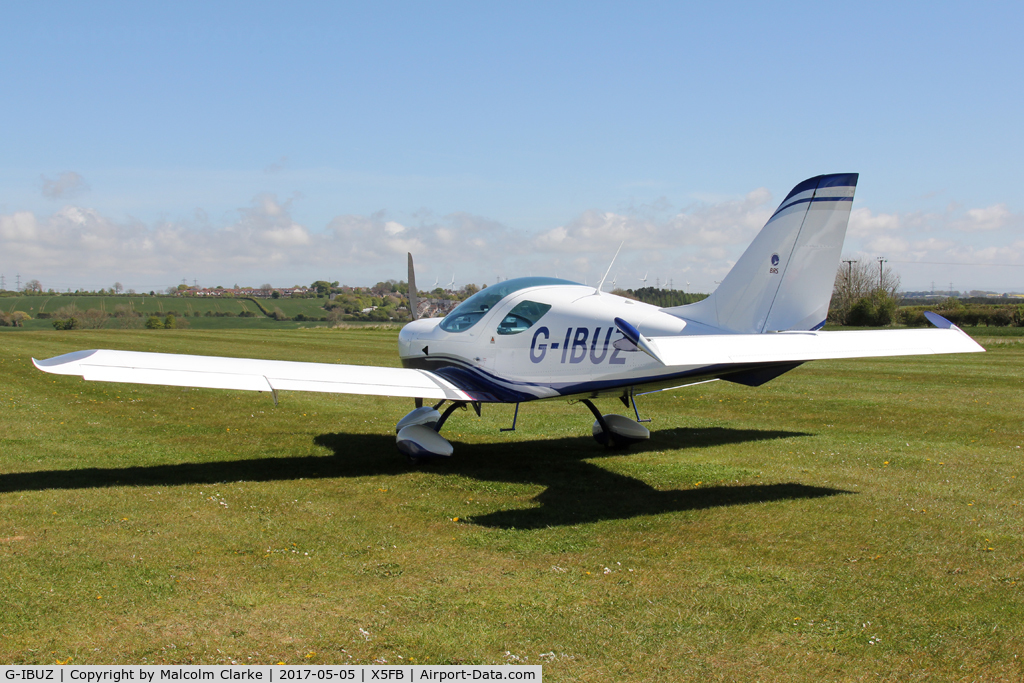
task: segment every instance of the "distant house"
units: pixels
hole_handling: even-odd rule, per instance
[[[228,288],[200,288],[194,287],[179,293],[199,297],[221,297],[229,294],[235,297],[269,298],[273,296],[273,292],[278,292],[280,296],[290,296],[294,294],[304,295],[308,293],[309,289],[305,287],[296,287],[274,288],[270,290],[250,287]]]

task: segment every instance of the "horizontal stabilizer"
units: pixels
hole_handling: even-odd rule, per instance
[[[948,329],[920,329],[814,332],[783,332],[771,334],[755,334],[655,337],[661,360],[668,366],[703,366],[778,363],[799,363],[814,360],[984,352],[983,348],[958,328],[954,326]]]
[[[280,390],[457,400],[472,400],[467,394],[444,379],[425,370],[401,368],[169,354],[110,350],[90,350],[75,352],[40,361],[32,359],[37,368],[50,373],[81,376],[86,380],[176,386],[276,392]]]

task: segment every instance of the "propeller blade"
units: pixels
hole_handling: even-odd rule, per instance
[[[415,321],[417,319],[418,299],[418,292],[415,281],[414,266],[412,254],[408,252],[408,278],[409,298],[410,312],[411,320]]]

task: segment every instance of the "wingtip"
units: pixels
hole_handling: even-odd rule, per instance
[[[942,316],[932,311],[925,311],[924,316],[932,325],[939,329],[954,330],[960,334],[964,340],[964,344],[970,343],[970,346],[963,349],[963,352],[985,352],[985,348],[972,338],[958,326]]]
[[[950,329],[956,327],[952,322],[937,313],[930,311],[925,311],[924,314],[925,318],[934,326],[941,329]]]
[[[95,354],[99,350],[91,350],[77,351],[42,360],[31,359],[35,367],[39,370],[55,374],[79,374],[70,368],[76,368],[78,362]]]

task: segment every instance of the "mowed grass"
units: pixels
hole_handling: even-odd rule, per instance
[[[412,466],[394,449],[394,423],[413,406],[405,399],[284,393],[276,408],[269,395],[98,383],[38,373],[29,361],[89,347],[396,365],[396,331],[384,330],[194,330],[24,332],[0,336],[0,660],[4,663],[540,663],[548,681],[653,680],[1021,680],[1024,676],[1024,424],[1024,346],[1008,338],[984,338],[989,354],[811,363],[757,389],[719,382],[640,398],[642,416],[653,418],[651,442],[628,450],[605,451],[590,438],[590,411],[561,401],[522,405],[517,432],[508,433],[513,407],[486,405],[481,419],[471,411],[455,413],[443,431],[456,447],[451,461]],[[606,412],[625,412],[617,401],[599,401]]]
[[[35,318],[38,313],[53,313],[63,307],[74,305],[81,310],[100,309],[112,314],[117,306],[126,306],[141,314],[152,315],[164,315],[170,311],[175,311],[180,315],[192,316],[193,312],[206,313],[229,313],[237,315],[246,311],[262,315],[256,305],[247,299],[156,296],[116,296],[35,295],[27,296],[0,298],[0,308],[6,312],[23,311]]]
[[[63,307],[74,306],[81,310],[100,309],[112,314],[120,306],[125,306],[140,314],[163,316],[170,312],[186,317],[196,326],[216,325],[218,321],[230,321],[234,318],[205,317],[207,313],[237,316],[243,313],[255,314],[257,318],[244,318],[233,323],[237,326],[242,321],[268,320],[252,300],[244,298],[223,297],[129,296],[114,296],[34,295],[0,298],[0,311],[6,312],[23,311],[35,319],[39,313],[54,313]],[[261,300],[263,307],[271,312],[279,309],[290,318],[300,314],[317,319],[328,315],[323,306],[328,300],[313,298],[309,299],[270,298]]]

